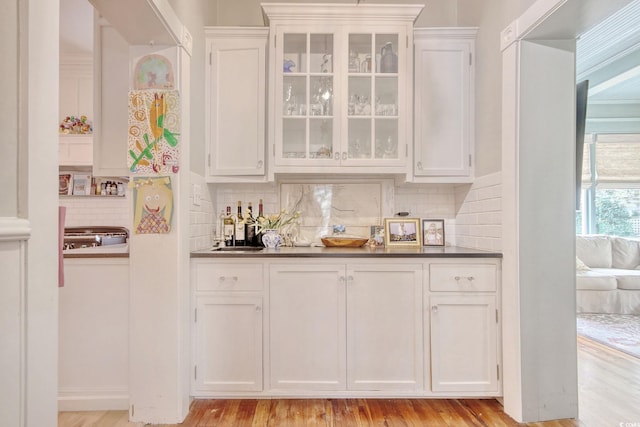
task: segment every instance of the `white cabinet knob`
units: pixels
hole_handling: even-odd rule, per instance
[[[422,170],[423,168],[423,166],[421,162],[418,162],[417,165],[416,164],[418,170]]]
[[[340,158],[340,154],[339,152],[335,152],[334,155],[334,160],[339,160]]]
[[[262,160],[259,160],[257,164],[257,167],[258,169],[263,167],[263,163],[264,164]]]
[[[342,160],[347,160],[347,154],[348,153],[344,152],[342,154]]]

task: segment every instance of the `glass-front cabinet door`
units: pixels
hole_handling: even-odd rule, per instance
[[[332,32],[310,32],[302,28],[286,30],[277,35],[282,41],[282,50],[277,52],[281,57],[276,59],[277,63],[282,64],[276,84],[276,112],[280,112],[275,124],[276,138],[281,144],[276,143],[276,158],[279,164],[293,165],[316,164],[320,165],[334,162],[335,145],[339,138],[339,127],[336,123],[336,116],[340,110],[335,101],[335,38]]]
[[[401,94],[400,89],[400,75],[398,66],[399,33],[348,33],[348,65],[346,139],[347,143],[342,154],[343,160],[356,164],[390,164],[404,162],[404,150],[399,150],[400,141],[404,142],[404,133],[399,125]]]

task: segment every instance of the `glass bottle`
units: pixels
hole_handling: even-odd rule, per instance
[[[355,73],[359,72],[360,67],[359,66],[359,61],[357,53],[353,50],[351,50],[349,55],[349,59],[348,72],[353,73]]]
[[[231,207],[227,206],[226,210],[226,214],[224,220],[224,229],[223,227],[224,232],[225,246],[235,246],[235,220],[231,213]]]
[[[382,47],[381,52],[381,58],[380,73],[397,73],[398,65],[398,60],[397,56],[393,51],[393,45],[390,41]]]
[[[235,246],[245,246],[245,221],[243,217],[242,210],[241,201],[238,201],[237,214],[235,225]]]
[[[255,229],[255,220],[252,215],[252,203],[248,201],[248,205],[245,218],[245,246],[257,246],[257,243]]]

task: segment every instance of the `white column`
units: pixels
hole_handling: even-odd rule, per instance
[[[504,396],[505,411],[519,422],[530,422],[564,418],[576,418],[578,414],[575,308],[574,232],[575,126],[575,40],[535,42],[517,40],[503,51],[503,218]]]

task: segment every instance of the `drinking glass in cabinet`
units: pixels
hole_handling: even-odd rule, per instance
[[[375,115],[380,116],[398,116],[397,87],[397,77],[393,76],[394,77],[376,77],[375,82],[375,90],[376,94],[375,101]]]
[[[371,115],[371,78],[367,77],[353,77],[349,77],[349,89],[348,110],[348,114],[358,116],[367,115]]]
[[[348,157],[354,159],[362,159],[371,158],[371,123],[370,119],[355,119],[349,119],[348,148]]]
[[[305,77],[301,76],[285,76],[283,80],[283,116],[302,116],[306,114],[306,84]]]
[[[332,156],[333,124],[331,119],[310,118],[309,123],[309,157],[319,159],[330,159]]]
[[[372,70],[372,34],[349,34],[349,65],[348,69],[349,73],[370,73]]]
[[[386,119],[376,119],[375,128],[375,136],[376,140],[375,153],[375,158],[390,159],[398,159],[398,128],[397,119],[392,118]]]
[[[311,91],[310,94],[310,115],[315,116],[321,115],[324,116],[328,116],[333,114],[333,78],[330,76],[324,76],[316,77],[314,76],[310,78]]]

